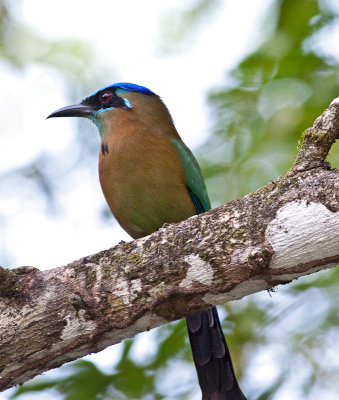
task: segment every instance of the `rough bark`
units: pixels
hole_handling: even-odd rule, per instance
[[[23,267],[13,270],[0,269],[0,386],[2,390],[23,382],[44,371],[92,352],[96,352],[137,333],[221,303],[285,283],[304,275],[335,266],[339,259],[339,215],[338,211],[339,173],[324,161],[331,146],[339,136],[339,102],[337,98],[305,133],[294,166],[282,177],[251,194],[178,224],[167,225],[150,236],[128,243],[121,243],[115,247],[48,271],[41,271],[32,267]]]

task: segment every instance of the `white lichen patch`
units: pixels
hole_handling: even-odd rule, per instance
[[[126,305],[130,304],[131,300],[130,298],[131,296],[129,284],[129,281],[125,278],[123,276],[119,276],[119,278],[114,289],[111,292],[121,298],[122,302]]]
[[[328,107],[323,113],[323,114],[318,117],[315,122],[314,125],[320,124],[322,130],[328,130],[333,127],[333,123],[335,119],[336,115],[336,109],[333,107]],[[337,97],[336,99],[335,98],[331,103],[331,105],[336,104],[338,101]]]
[[[274,253],[270,264],[270,268],[278,269],[281,268],[289,268],[298,265],[339,255],[339,213],[330,212],[322,203],[308,203],[304,200],[301,201],[295,201],[287,204],[278,211],[275,219],[268,224],[265,235],[268,241],[272,246]]]
[[[337,104],[339,103],[339,97],[338,97],[334,99],[333,100],[330,105]]]
[[[245,296],[268,288],[269,286],[265,279],[261,278],[252,278],[239,284],[233,288],[233,289],[226,293],[214,294],[210,293],[206,293],[203,298],[206,303],[214,305],[226,303],[226,302],[243,298]]]
[[[248,246],[243,248],[237,249],[234,250],[231,255],[231,259],[230,263],[236,265],[247,264],[250,257],[252,258],[256,256],[257,254],[261,254],[262,250],[261,248],[253,246]]]
[[[143,249],[143,247],[146,241],[150,239],[149,238],[150,235],[137,239],[134,243],[137,245],[137,249]]]
[[[112,294],[113,294],[119,297],[125,305],[130,305],[134,299],[138,296],[142,289],[142,283],[141,279],[137,279],[131,280],[127,279],[123,274],[118,274],[111,280],[115,283],[111,287]]]
[[[96,329],[96,323],[93,321],[85,318],[85,310],[79,310],[76,316],[67,315],[65,319],[66,319],[66,325],[63,330],[61,334],[61,339],[65,341],[72,341],[77,337],[88,333]]]
[[[67,282],[75,278],[75,273],[74,268],[67,266],[65,266],[63,267],[49,271],[50,273],[45,275],[49,280],[51,277],[51,276],[55,277],[62,282]]]
[[[228,223],[230,219],[230,215],[228,213],[224,213],[219,219],[219,222],[222,223]]]
[[[160,295],[166,288],[167,287],[165,283],[164,282],[160,282],[159,284],[154,287],[151,287],[148,291],[148,293],[149,297],[145,300],[148,302],[154,301],[153,300],[153,299]]]
[[[132,300],[136,298],[139,292],[140,293],[142,289],[142,283],[141,279],[135,279],[131,281],[130,291],[130,295]]]
[[[94,264],[92,267],[96,274],[96,278],[93,287],[93,296],[97,302],[98,303],[100,303],[101,299],[101,295],[102,275],[102,269],[101,265]]]
[[[188,288],[192,287],[194,282],[198,282],[202,284],[207,285],[211,284],[213,279],[214,273],[213,269],[209,263],[201,259],[199,255],[189,255],[184,258],[184,261],[189,264],[189,268],[188,268],[186,276],[178,286]]]

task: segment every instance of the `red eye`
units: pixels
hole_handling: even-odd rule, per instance
[[[100,97],[100,99],[102,103],[106,103],[110,101],[113,97],[113,96],[112,92],[108,91],[103,93],[102,93]]]

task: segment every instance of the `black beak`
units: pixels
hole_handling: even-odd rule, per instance
[[[55,111],[48,116],[47,119],[49,118],[58,117],[87,117],[93,114],[94,110],[94,109],[87,105],[81,104],[77,104],[73,105],[67,106]]]

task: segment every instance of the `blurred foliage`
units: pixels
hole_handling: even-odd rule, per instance
[[[318,0],[273,0],[264,21],[257,28],[266,32],[261,44],[241,61],[226,77],[226,83],[210,93],[209,102],[213,132],[200,151],[200,159],[213,203],[217,204],[246,194],[283,174],[292,164],[302,133],[339,93],[338,60],[317,49],[318,38],[338,22],[338,16],[330,7],[330,3]],[[338,315],[337,311],[339,274],[338,269],[310,276],[279,290],[279,296],[261,293],[223,307],[220,312],[228,315],[223,325],[238,376],[242,378],[242,387],[250,400],[263,400],[274,399],[288,387],[301,399],[326,398],[328,393],[339,393],[338,372]],[[88,361],[78,361],[65,367],[67,377],[59,378],[40,377],[16,390],[13,399],[31,391],[55,390],[67,399],[188,399],[198,386],[193,375],[187,375],[188,365],[191,360],[184,324],[180,321],[153,331],[155,352],[141,362],[135,355],[135,347],[142,335],[135,340],[127,340],[122,345],[122,356],[109,375],[105,374]],[[180,42],[183,36],[190,37],[197,28],[201,28],[200,22],[211,23],[211,13],[222,2],[198,0],[178,18],[167,35],[172,43]],[[38,56],[33,50],[25,62],[44,62],[59,66],[54,57],[59,50],[74,55],[71,44],[55,44]],[[15,64],[24,65],[20,57],[6,48],[11,42],[4,41],[0,50],[2,57]],[[26,175],[33,176],[47,186],[40,174],[39,163],[36,168],[27,170]],[[334,146],[328,158],[336,166],[339,158],[338,146]],[[6,39],[7,26],[14,22],[9,20],[1,27],[0,35]],[[70,62],[71,70],[79,74],[78,63]],[[236,38],[220,38],[218,44],[222,52],[222,40],[236,40]],[[0,19],[9,18],[3,5]],[[83,55],[80,44],[78,55],[80,60]],[[321,397],[315,397],[314,393],[322,393]]]
[[[57,82],[61,82],[65,94],[72,100],[82,98],[89,89],[98,85],[99,77],[105,75],[105,67],[96,63],[97,59],[91,44],[81,39],[65,39],[55,40],[47,39],[32,30],[16,18],[17,4],[8,0],[0,0],[0,66],[9,67],[13,74],[24,73],[29,67],[38,66],[53,71]],[[6,193],[11,185],[18,185],[19,180],[22,191],[26,190],[27,198],[32,197],[36,199],[39,195],[45,203],[45,208],[47,213],[60,212],[57,195],[60,186],[67,178],[69,172],[90,156],[97,157],[97,142],[86,126],[81,133],[81,138],[77,142],[77,152],[70,148],[72,156],[67,159],[72,161],[63,165],[57,163],[54,157],[46,154],[42,154],[24,165],[16,166],[0,172],[0,193]],[[1,261],[3,265],[13,265],[13,256],[6,251],[6,227],[11,216],[0,211],[0,239]],[[56,170],[55,165],[58,165],[60,169]],[[12,137],[15,132],[11,132]],[[105,210],[109,208],[105,205]]]
[[[45,38],[34,32],[15,18],[15,8],[12,2],[8,0],[0,0],[0,61],[8,63],[14,68],[23,69],[32,64],[37,63],[49,67],[55,68],[66,82],[64,87],[69,87],[69,96],[74,95],[74,92],[78,92],[93,79],[93,75],[96,76],[94,68],[94,63],[95,59],[93,50],[89,44],[83,40],[71,39],[66,39],[54,41]]]
[[[174,10],[170,15],[166,15],[162,28],[163,30],[162,35],[164,39],[159,47],[160,52],[164,54],[177,53],[186,49],[191,46],[196,35],[196,31],[203,26],[204,22],[208,21],[211,17],[219,8],[224,3],[220,0],[195,0],[195,2],[179,12]]]
[[[339,70],[337,60],[312,52],[312,43],[316,41],[318,35],[338,21],[338,17],[317,0],[286,0],[274,2],[267,16],[268,22],[262,25],[269,25],[269,21],[277,19],[273,30],[256,51],[248,55],[227,77],[227,85],[210,93],[209,100],[214,133],[203,147],[201,153],[202,163],[205,175],[210,180],[209,185],[212,199],[222,202],[241,196],[266,184],[291,167],[302,132],[313,123],[314,119],[328,106],[332,99],[338,96],[339,88]],[[337,166],[339,159],[338,146],[331,152],[330,161]]]

